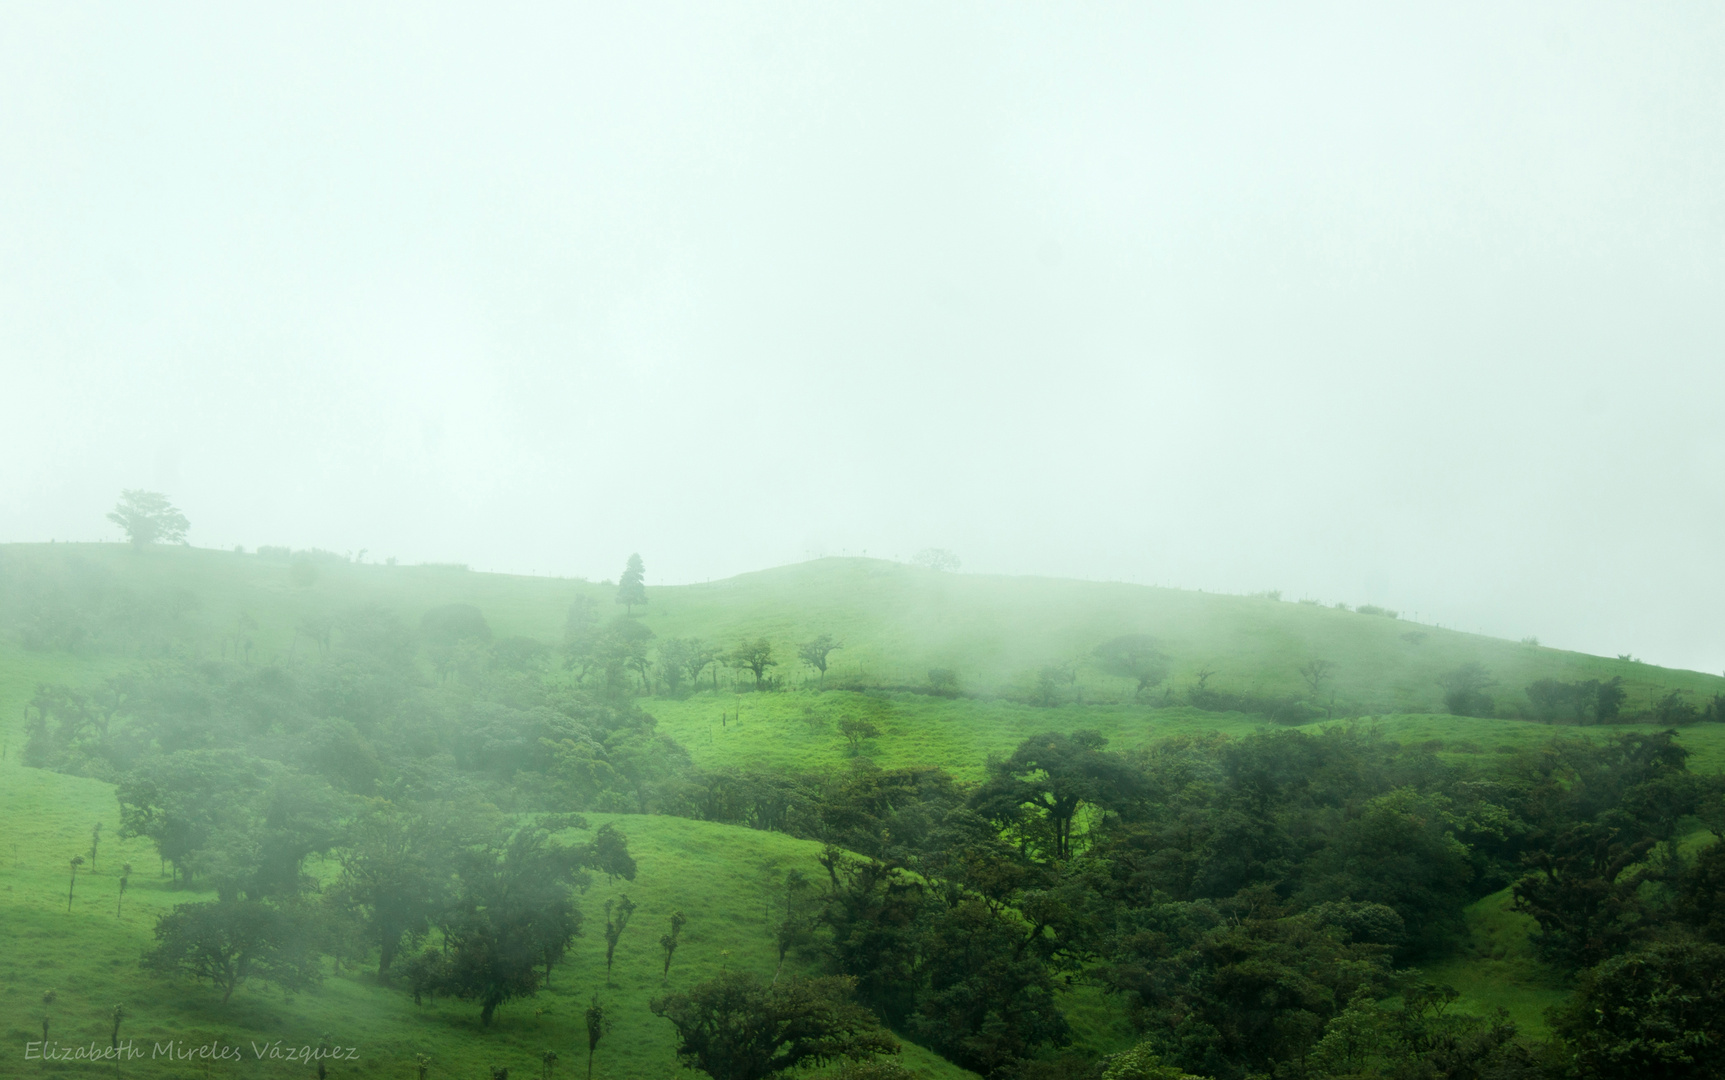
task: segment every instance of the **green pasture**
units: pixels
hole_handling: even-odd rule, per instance
[[[610,819],[627,833],[641,870],[635,883],[598,881],[585,897],[586,932],[540,997],[506,1004],[489,1031],[478,1028],[478,1008],[444,1000],[417,1007],[404,992],[379,986],[369,971],[332,972],[319,989],[292,996],[252,983],[223,1005],[211,987],[148,977],[137,968],[156,916],[174,904],[207,897],[164,880],[146,841],[121,842],[112,786],[20,767],[23,705],[39,681],[84,685],[148,659],[108,647],[98,634],[75,651],[25,651],[9,628],[28,597],[70,594],[96,581],[103,596],[179,605],[185,612],[171,648],[179,656],[218,656],[244,625],[255,663],[314,663],[295,627],[308,615],[370,604],[398,610],[412,625],[426,609],[457,602],[478,606],[497,637],[527,636],[556,646],[571,602],[587,594],[611,617],[613,588],[598,583],[320,560],[309,583],[284,560],[179,547],[135,553],[120,545],[11,545],[0,553],[0,1076],[113,1074],[126,1077],[309,1076],[310,1068],[252,1057],[252,1044],[315,1045],[321,1036],[360,1049],[360,1061],[334,1065],[333,1076],[411,1077],[415,1054],[431,1058],[431,1078],[477,1078],[502,1065],[517,1079],[540,1076],[544,1050],[559,1054],[556,1076],[581,1076],[586,1063],[582,1011],[597,992],[615,1024],[599,1048],[595,1077],[669,1077],[677,1072],[668,1025],[647,1011],[649,997],[735,966],[770,975],[773,955],[765,907],[768,879],[792,865],[811,872],[818,845],[770,833],[672,818],[587,815],[592,828]],[[1673,688],[1701,697],[1725,689],[1720,677],[1564,652],[1315,605],[1115,584],[943,574],[869,559],[827,559],[700,585],[651,588],[641,619],[659,638],[700,637],[722,646],[765,635],[781,657],[778,693],[755,693],[732,672],[684,698],[644,697],[639,702],[704,767],[840,770],[862,757],[882,767],[940,765],[966,781],[1035,732],[1095,728],[1121,749],[1184,733],[1246,734],[1268,725],[1254,717],[1171,706],[1099,671],[1087,661],[1096,644],[1126,632],[1155,634],[1174,662],[1170,685],[1183,689],[1205,668],[1215,689],[1277,695],[1302,692],[1298,666],[1315,657],[1336,664],[1334,709],[1405,743],[1428,743],[1453,760],[1534,749],[1557,733],[1604,735],[1629,725],[1584,728],[1439,715],[1438,674],[1470,660],[1486,665],[1504,702],[1534,679],[1625,678],[1632,710]],[[1505,1007],[1525,1029],[1543,1031],[1542,1011],[1565,995],[1563,981],[1531,957],[1526,922],[1496,893],[1468,909],[1466,942],[1427,976],[1458,987],[1469,1010]],[[108,1016],[116,1003],[129,1015],[122,1030],[147,1056],[119,1067],[27,1063],[22,1056],[47,1015],[55,1041],[106,1045]],[[1132,1042],[1118,1003],[1080,984],[1066,991],[1067,1012],[1084,1045],[1104,1052]],[[170,1039],[236,1045],[248,1055],[243,1068],[149,1060],[152,1044]],[[603,901],[625,890],[640,904],[607,987],[603,971]],[[1046,709],[1015,701],[1046,665],[1068,665],[1070,703]],[[1725,769],[1725,725],[1696,725],[1680,735],[1696,769]],[[795,644],[824,632],[843,642],[824,681],[794,660]],[[690,916],[668,983],[661,980],[659,938],[673,909]],[[67,911],[68,859],[88,852],[91,825],[105,823],[97,866],[81,870]],[[955,671],[962,697],[915,693],[933,667]],[[907,1043],[906,1060],[933,1078],[966,1074]],[[852,750],[837,727],[846,716],[869,720],[880,733]],[[115,915],[120,864],[134,867],[123,914]]]
[[[116,1003],[127,1009],[121,1037],[133,1039],[146,1056],[124,1064],[116,1075],[141,1078],[306,1077],[307,1066],[254,1058],[253,1044],[316,1045],[321,1037],[359,1050],[359,1061],[332,1066],[333,1076],[411,1077],[417,1054],[431,1058],[431,1078],[482,1078],[492,1066],[508,1067],[512,1076],[539,1077],[545,1050],[559,1054],[558,1076],[583,1076],[587,1048],[583,1012],[596,992],[614,1026],[599,1045],[595,1077],[660,1078],[678,1074],[669,1027],[646,1008],[651,997],[710,977],[728,966],[771,977],[775,960],[766,905],[772,878],[791,866],[816,873],[819,845],[773,833],[664,817],[587,815],[592,829],[610,820],[626,831],[640,868],[635,882],[597,880],[582,902],[586,927],[546,991],[502,1007],[489,1029],[480,1028],[477,1006],[442,1000],[416,1007],[407,993],[378,985],[371,970],[333,972],[313,991],[290,995],[255,982],[238,989],[226,1005],[208,984],[162,980],[138,970],[155,918],[176,903],[213,899],[213,894],[181,889],[162,877],[147,840],[119,841],[111,786],[19,767],[9,759],[0,777],[0,1076],[114,1075],[112,1064],[24,1062],[26,1043],[41,1039],[41,1018],[50,1018],[50,1037],[64,1044],[108,1046],[108,1017]],[[171,1040],[188,1045],[215,1041],[244,1051],[243,1065],[173,1063],[148,1057],[155,1044]],[[605,984],[603,902],[624,892],[639,905],[618,949],[612,985]],[[89,828],[98,820],[107,825],[94,872],[83,867],[68,911],[69,857],[88,853]],[[674,909],[689,916],[668,980],[661,977],[663,954],[658,942]],[[909,1043],[903,1059],[932,1078],[970,1075]],[[122,912],[116,915],[120,866],[129,862],[133,869]],[[808,962],[794,958],[790,966],[808,973]]]

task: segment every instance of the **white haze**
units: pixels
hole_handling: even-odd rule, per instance
[[[955,549],[968,571],[1073,576],[1383,604],[1443,625],[1710,670],[1725,667],[1725,417],[1725,10],[1716,5],[737,4],[441,7],[403,5],[6,5],[0,16],[0,541],[116,539],[102,518],[122,486],[165,490],[189,517],[199,546],[288,544],[518,572],[609,577],[638,549],[655,584],[700,580],[824,554]]]

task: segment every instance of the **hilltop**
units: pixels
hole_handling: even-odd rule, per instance
[[[1495,681],[1501,710],[1513,715],[1527,705],[1521,689],[1537,680],[1623,679],[1627,713],[1644,712],[1671,689],[1702,699],[1725,690],[1722,677],[1554,649],[1313,604],[1115,583],[943,573],[874,559],[827,558],[696,585],[650,586],[637,619],[659,639],[699,636],[723,647],[761,636],[774,644],[782,686],[812,685],[815,673],[795,663],[795,643],[826,632],[842,642],[823,681],[838,686],[920,687],[934,668],[953,672],[959,692],[985,698],[1031,698],[1043,668],[1061,669],[1068,700],[1093,704],[1129,701],[1132,685],[1099,671],[1092,654],[1098,645],[1123,634],[1150,634],[1171,661],[1165,689],[1184,688],[1208,670],[1207,686],[1227,693],[1321,697],[1335,716],[1443,712],[1440,675],[1468,662],[1481,664]],[[32,629],[51,651],[91,658],[136,656],[170,647],[219,656],[224,639],[243,634],[261,662],[288,662],[308,646],[295,630],[311,614],[372,606],[400,612],[411,624],[432,608],[460,602],[478,607],[495,635],[560,644],[570,604],[584,597],[606,618],[617,609],[610,584],[472,572],[460,567],[361,565],[315,552],[292,557],[164,547],[138,554],[121,545],[35,545],[0,546],[0,625],[15,644]],[[1312,695],[1298,669],[1313,658],[1335,665],[1321,695]],[[737,685],[734,671],[720,685]]]

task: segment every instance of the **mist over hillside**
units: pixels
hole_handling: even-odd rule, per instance
[[[1594,657],[1420,624],[1384,608],[1285,601],[1277,594],[1234,596],[1131,585],[943,572],[884,560],[830,557],[695,586],[647,586],[638,622],[657,638],[770,639],[787,662],[777,677],[794,686],[813,674],[795,659],[795,644],[824,632],[845,641],[830,660],[832,681],[866,686],[918,686],[932,669],[950,670],[965,693],[1027,700],[1044,668],[1059,668],[1074,700],[1119,701],[1128,685],[1094,651],[1110,639],[1136,634],[1153,638],[1169,669],[1157,690],[1166,697],[1204,672],[1205,687],[1242,693],[1334,697],[1342,715],[1444,711],[1441,676],[1466,663],[1481,663],[1508,692],[1499,713],[1532,718],[1537,710],[1520,690],[1541,678],[1618,678],[1629,691],[1629,715],[1645,713],[1670,690],[1705,695],[1725,686],[1718,676],[1666,669],[1629,658]],[[203,655],[240,624],[260,659],[282,660],[306,648],[297,628],[304,612],[380,606],[399,610],[409,623],[437,605],[476,605],[496,634],[528,638],[554,650],[564,642],[570,605],[583,598],[602,621],[616,608],[612,583],[477,573],[453,566],[404,567],[362,563],[328,553],[265,548],[252,553],[158,547],[140,559],[118,545],[10,545],[0,550],[6,626],[25,642],[137,657],[181,647]],[[1331,665],[1318,695],[1298,669],[1316,659]]]
[[[1703,4],[1121,5],[731,3],[260,6],[169,0],[151,5],[0,5],[0,1048],[0,1080],[1725,1080],[1725,363],[1725,9]]]
[[[1386,610],[1112,584],[955,573],[950,560],[821,559],[694,586],[649,586],[651,564],[632,554],[611,582],[480,574],[464,567],[379,565],[314,550],[211,551],[172,543],[172,507],[154,506],[134,545],[0,545],[0,772],[11,844],[2,993],[39,995],[48,1018],[33,1053],[47,1053],[55,1022],[82,1032],[103,995],[131,1001],[109,1017],[113,1046],[126,1022],[170,1043],[196,1025],[235,1046],[311,1029],[359,1075],[390,1075],[407,1063],[441,1076],[555,1063],[585,1027],[608,1075],[653,1077],[678,1064],[728,1076],[739,1052],[700,1033],[780,1013],[827,1025],[827,1042],[784,1051],[851,1076],[1117,1077],[1134,1062],[1227,1080],[1323,1047],[1370,999],[1403,1002],[1364,1054],[1433,1063],[1432,1039],[1466,1039],[1473,1068],[1536,1070],[1558,1041],[1582,1039],[1564,1004],[1623,955],[1684,937],[1706,945],[1725,762],[1725,678],[1426,627]],[[1316,988],[1271,1010],[1303,1035],[1235,1025],[1251,1010],[1229,981],[1260,979],[1266,967]],[[1585,873],[1570,848],[1591,836],[1618,861]],[[293,1076],[310,1051],[270,1060],[264,1075]],[[1615,912],[1572,930],[1603,888]],[[1704,949],[1671,977],[1706,976]],[[1181,928],[1145,939],[1145,920]],[[172,1061],[127,1067],[173,1076]],[[1532,869],[1568,858],[1562,878]]]

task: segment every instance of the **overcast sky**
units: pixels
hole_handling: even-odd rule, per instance
[[[196,545],[287,544],[509,571],[611,577],[638,550],[654,584],[703,580],[829,553],[905,556],[930,545],[958,551],[968,572],[1062,575],[1383,604],[1446,625],[1715,671],[1725,667],[1725,9],[1714,3],[1405,5],[841,3],[439,7],[403,5],[6,4],[0,21],[0,541],[118,538],[102,518],[123,486],[163,490],[187,513]]]

